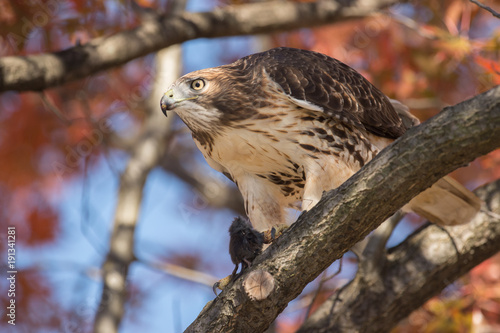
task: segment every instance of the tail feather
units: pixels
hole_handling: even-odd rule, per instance
[[[411,200],[403,209],[406,211],[410,210],[416,213],[434,223],[441,225],[455,225],[469,223],[480,209],[482,201],[476,196],[459,183],[454,180],[450,177],[446,176],[438,181],[432,186]]]
[[[447,176],[441,179],[428,189],[423,192],[410,201],[407,205],[403,207],[403,211],[412,211],[434,223],[441,225],[455,225],[468,223],[474,217],[481,207],[481,200],[471,192],[450,177]],[[406,128],[410,128],[419,124],[419,120],[411,114],[407,106],[396,100],[390,99],[390,101]],[[381,148],[385,147],[388,143],[382,141]]]

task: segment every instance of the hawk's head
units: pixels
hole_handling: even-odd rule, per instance
[[[164,95],[161,100],[161,109],[166,116],[169,110],[175,111],[193,132],[203,130],[207,127],[217,126],[219,120],[222,116],[222,112],[214,105],[214,95],[220,95],[221,89],[219,82],[215,79],[218,75],[212,70],[200,70],[202,71],[193,72],[179,78]]]
[[[215,132],[223,126],[229,125],[236,121],[249,118],[255,113],[256,87],[258,83],[248,79],[251,73],[237,62],[230,65],[196,71],[185,75],[178,79],[163,96],[161,100],[161,108],[165,116],[171,110],[176,112],[191,130],[193,134],[201,132]]]

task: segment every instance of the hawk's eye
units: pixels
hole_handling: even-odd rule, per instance
[[[191,82],[191,85],[190,85],[193,90],[197,90],[198,91],[202,89],[205,85],[205,81],[202,79],[196,79]]]

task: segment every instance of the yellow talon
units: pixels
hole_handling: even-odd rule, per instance
[[[234,276],[232,274],[216,282],[213,286],[213,291],[216,296],[217,294],[217,289],[223,290],[233,279]]]
[[[276,239],[283,234],[283,232],[289,227],[285,224],[279,224],[277,226],[263,232],[264,238],[264,242],[265,244],[269,244],[273,242]]]

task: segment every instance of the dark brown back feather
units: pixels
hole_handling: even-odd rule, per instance
[[[369,132],[379,136],[394,139],[402,135],[407,129],[387,97],[360,74],[345,64],[335,59],[316,52],[290,48],[280,47],[245,57],[236,62],[244,69],[252,69],[259,72],[263,67],[272,80],[276,82],[283,90],[287,94],[298,100],[303,100],[322,108],[325,114],[346,123],[346,125],[362,126]]]

